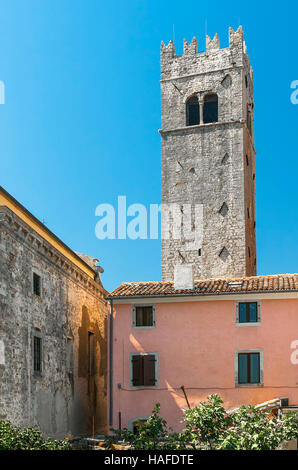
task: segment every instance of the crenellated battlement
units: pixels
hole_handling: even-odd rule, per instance
[[[182,55],[191,56],[199,55],[211,52],[220,50],[220,42],[217,32],[212,40],[207,34],[206,37],[206,51],[198,53],[198,41],[195,36],[189,44],[185,38],[183,42],[184,47],[184,51]],[[229,31],[229,49],[237,49],[242,51],[246,54],[246,47],[245,43],[243,39],[243,30],[242,26],[238,26],[240,27],[235,31],[230,26]],[[169,58],[182,57],[175,54],[175,47],[174,43],[171,39],[167,47],[162,40],[161,45],[161,55],[165,55]]]
[[[253,72],[250,66],[246,45],[243,38],[243,30],[241,25],[235,32],[230,26],[229,31],[229,47],[220,49],[220,40],[217,32],[213,38],[206,34],[206,46],[204,52],[198,52],[198,41],[195,36],[190,43],[185,38],[183,41],[183,54],[177,55],[175,51],[175,44],[171,39],[167,46],[161,41],[161,79],[168,79],[173,76],[177,76],[199,72],[202,73],[208,72],[219,66],[223,69],[234,67],[245,67],[253,81]]]

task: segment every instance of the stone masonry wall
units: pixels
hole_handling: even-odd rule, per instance
[[[106,328],[107,303],[104,299],[105,292],[102,287],[62,255],[6,207],[0,207],[0,418],[8,419],[15,425],[37,425],[46,436],[61,438],[67,435],[82,435],[106,432],[107,357]],[[35,375],[33,368],[33,337],[37,333],[42,339],[42,375]],[[88,332],[94,333],[95,342],[95,362],[94,373],[89,373],[88,360]],[[41,296],[34,295],[32,283],[33,271],[41,276]]]
[[[171,41],[168,46],[161,45],[161,82],[162,128],[161,132],[162,148],[162,204],[177,204],[180,208],[184,204],[203,204],[203,238],[202,245],[189,247],[189,240],[182,235],[180,240],[171,238],[162,240],[162,280],[173,280],[174,266],[178,264],[193,264],[195,278],[246,276],[255,274],[255,233],[254,229],[255,207],[255,184],[250,181],[254,172],[253,103],[253,74],[246,51],[242,29],[235,32],[230,29],[230,47],[225,49],[220,49],[217,35],[212,41],[207,35],[206,52],[197,54],[197,41],[195,37],[191,43],[184,42],[184,54],[180,56],[175,55],[174,45]],[[195,94],[202,99],[209,92],[217,93],[219,103],[218,122],[191,126],[186,126],[186,103],[188,98]],[[251,111],[252,127],[252,136],[249,135],[247,123],[247,109]],[[249,153],[251,165],[248,173],[246,167],[246,153]],[[251,206],[252,215],[248,222],[247,218],[247,204]],[[248,244],[250,249],[250,256],[248,259]]]

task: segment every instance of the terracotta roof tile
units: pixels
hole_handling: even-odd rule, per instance
[[[123,283],[110,294],[108,298],[129,297],[164,296],[195,295],[203,295],[233,293],[273,292],[281,292],[298,291],[298,274],[284,274],[280,275],[269,275],[250,277],[230,278],[208,279],[199,280],[195,281],[195,288],[191,290],[175,290],[172,282],[127,282]]]

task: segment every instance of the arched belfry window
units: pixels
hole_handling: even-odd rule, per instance
[[[200,111],[199,102],[197,96],[192,96],[187,100],[186,105],[186,125],[189,126],[196,125],[200,124]]]
[[[217,122],[218,120],[218,98],[217,94],[213,93],[205,95],[204,100],[204,112],[203,110],[204,115],[203,117],[204,123],[208,123]]]

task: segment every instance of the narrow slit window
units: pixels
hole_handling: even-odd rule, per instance
[[[41,278],[38,274],[34,272],[33,275],[33,293],[38,296],[41,296]]]
[[[41,373],[42,369],[42,339],[38,336],[34,336],[33,339],[33,359],[34,373],[39,374]]]

